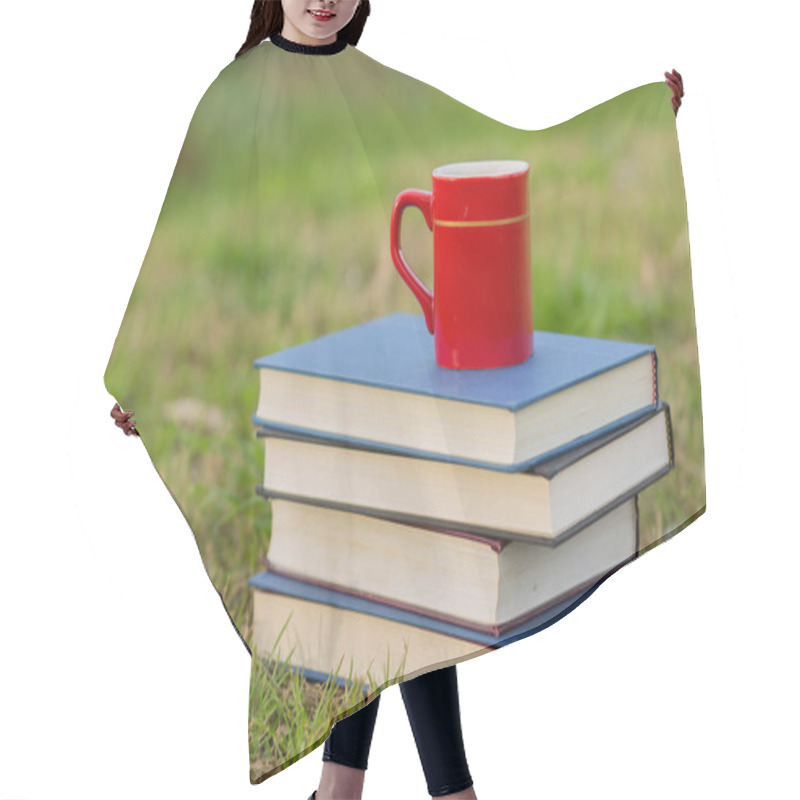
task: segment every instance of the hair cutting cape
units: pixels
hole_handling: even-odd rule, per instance
[[[491,651],[535,632],[563,617],[618,568],[683,528],[705,508],[701,407],[685,198],[670,90],[661,82],[637,88],[550,129],[526,132],[492,120],[423,83],[383,66],[352,47],[327,55],[291,52],[267,40],[224,68],[198,104],[106,370],[106,387],[125,409],[135,410],[142,443],[193,531],[208,574],[253,656],[250,717],[251,781],[263,780],[321,744],[337,719],[355,711],[387,685]],[[507,159],[527,162],[534,356],[513,369],[458,370],[438,366],[420,305],[396,270],[389,247],[394,198],[405,188],[431,191],[433,169],[451,163]],[[432,235],[421,213],[410,208],[403,217],[402,241],[405,257],[431,291],[436,283]],[[518,415],[543,411],[521,436]]]

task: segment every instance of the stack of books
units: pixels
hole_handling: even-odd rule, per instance
[[[470,657],[534,633],[569,612],[613,572],[638,553],[637,493],[673,468],[669,408],[659,401],[656,350],[650,346],[536,331],[534,355],[523,364],[488,370],[451,370],[436,366],[433,341],[422,316],[398,312],[256,360],[261,379],[259,405],[252,419],[265,446],[265,477],[257,491],[272,503],[272,531],[265,572],[254,576],[253,642],[257,652],[287,661],[310,678],[386,682]]]

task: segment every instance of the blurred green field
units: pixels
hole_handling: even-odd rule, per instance
[[[347,73],[326,72],[311,92],[303,82],[306,77],[276,61],[267,65],[278,77],[264,89],[262,53],[224,72],[203,100],[192,123],[106,375],[107,386],[126,408],[134,410],[149,454],[192,527],[207,570],[246,641],[251,637],[249,577],[262,569],[270,534],[270,507],[253,492],[264,473],[263,453],[249,419],[257,405],[258,377],[251,364],[259,356],[397,310],[421,311],[394,268],[388,248],[389,216],[394,196],[405,187],[430,188],[430,170],[445,162],[491,158],[522,158],[529,162],[535,328],[657,345],[661,396],[672,408],[676,469],[640,496],[640,525],[642,550],[670,535],[705,504],[701,406],[685,205],[674,124],[665,86],[642,87],[548,131],[532,133],[510,129],[433,92],[408,97],[407,77],[382,74],[379,94],[370,81],[349,83],[346,103],[341,92]],[[277,680],[270,671],[254,673],[251,733],[256,779],[303,746],[298,737],[316,741],[338,710],[352,706],[352,698],[308,684],[306,701],[298,700],[299,684]],[[403,251],[422,279],[432,288],[432,240],[420,214],[409,212],[404,219]],[[306,707],[300,718],[280,709]]]

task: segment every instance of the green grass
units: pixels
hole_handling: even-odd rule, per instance
[[[658,348],[661,394],[672,408],[676,469],[639,499],[642,549],[672,532],[705,503],[700,395],[684,197],[674,129],[666,100],[661,124],[637,123],[636,92],[553,129],[533,135],[495,124],[476,114],[467,114],[445,96],[425,96],[434,114],[412,105],[387,107],[365,90],[344,107],[333,83],[306,100],[262,97],[261,107],[277,115],[290,102],[298,125],[271,127],[265,110],[254,131],[251,92],[258,94],[261,83],[254,79],[241,96],[210,92],[195,117],[114,350],[106,383],[125,408],[134,409],[147,451],[193,529],[206,567],[243,637],[253,643],[249,577],[262,569],[270,538],[270,507],[253,492],[263,475],[263,453],[249,419],[257,404],[258,378],[251,364],[257,357],[393,311],[421,311],[391,262],[388,246],[389,213],[395,193],[410,186],[430,187],[430,170],[441,163],[472,158],[524,158],[531,164],[532,272],[535,328],[654,344]],[[254,659],[249,730],[255,781],[319,744],[336,716],[357,703],[360,690],[305,682],[275,661]],[[403,250],[422,279],[432,288],[431,236],[418,212],[404,217]],[[324,161],[308,157],[323,141]]]
[[[371,702],[381,690],[400,681],[405,670],[405,657],[392,675],[387,661],[382,670],[378,667],[374,676],[370,670],[364,679],[357,680],[350,667],[344,675],[342,659],[335,673],[326,682],[308,681],[290,667],[292,652],[282,659],[277,654],[286,625],[284,625],[270,653],[252,658],[249,704],[249,737],[251,782],[258,783],[287,767],[323,743],[335,722]],[[343,687],[336,683],[338,677],[343,678]]]

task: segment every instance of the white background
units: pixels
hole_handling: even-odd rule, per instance
[[[796,797],[797,640],[797,378],[797,155],[789,4],[586,2],[376,0],[360,49],[382,62],[430,82],[495,118],[530,129],[550,126],[677,67],[685,77],[686,96],[677,121],[689,212],[707,451],[708,513],[686,531],[615,576],[569,618],[527,641],[458,666],[466,749],[479,798],[769,798]],[[118,327],[149,241],[192,113],[202,93],[239,48],[248,27],[250,0],[118,3],[46,1],[2,6],[2,330],[2,532],[0,536],[0,798],[306,798],[318,783],[321,749],[259,787],[249,785],[247,735],[249,659],[202,567],[191,533],[139,443],[113,427],[102,378]],[[383,693],[364,799],[428,796],[397,686]]]

